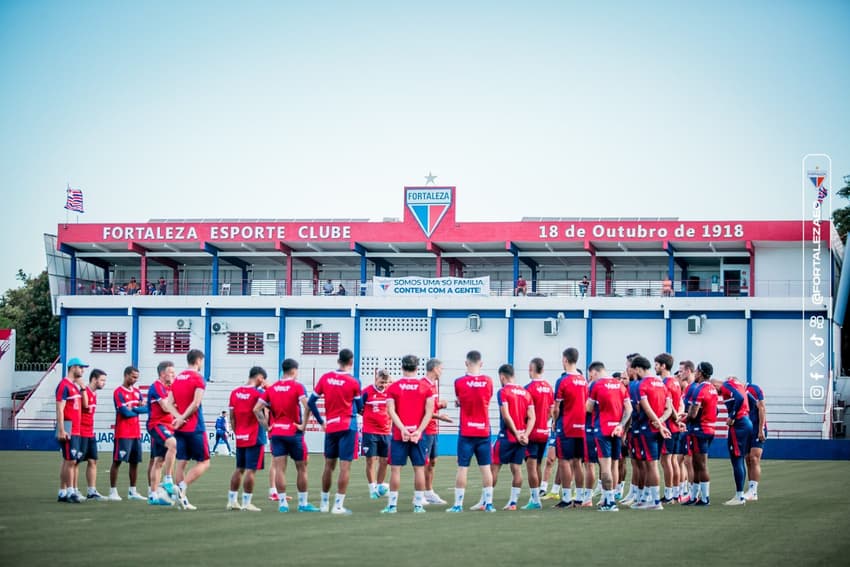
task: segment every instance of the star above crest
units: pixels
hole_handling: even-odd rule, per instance
[[[426,185],[430,184],[433,185],[435,184],[435,180],[437,176],[432,174],[430,170],[429,171],[428,175],[425,176],[426,180]]]

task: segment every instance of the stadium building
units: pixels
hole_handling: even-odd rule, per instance
[[[721,221],[668,218],[524,218],[518,221],[470,222],[457,219],[455,187],[404,187],[402,218],[360,219],[153,219],[145,223],[59,224],[56,236],[46,236],[51,289],[61,324],[60,361],[78,356],[110,376],[104,400],[119,383],[126,364],[141,368],[140,386],[154,381],[157,362],[169,358],[182,367],[190,347],[204,350],[209,388],[205,399],[206,419],[211,422],[225,405],[230,390],[245,380],[249,367],[260,364],[274,377],[284,357],[298,358],[308,391],[322,373],[334,369],[338,349],[349,346],[355,352],[355,371],[365,387],[379,367],[398,377],[402,355],[412,353],[423,359],[436,356],[445,362],[440,396],[452,400],[452,379],[462,374],[466,351],[482,351],[485,372],[494,377],[500,363],[514,363],[522,383],[530,358],[543,357],[546,376],[553,382],[561,372],[561,351],[569,345],[581,350],[580,369],[599,359],[611,370],[622,370],[626,353],[639,352],[651,358],[666,350],[679,360],[712,361],[719,377],[734,375],[762,386],[768,398],[770,441],[778,451],[782,441],[830,439],[844,428],[833,411],[844,383],[839,379],[841,334],[848,293],[836,295],[844,251],[829,222],[818,218],[786,221]],[[52,394],[61,365],[15,416],[18,428],[51,428]],[[97,426],[105,442],[115,413],[101,403]],[[454,453],[454,429],[442,428],[443,453]]]

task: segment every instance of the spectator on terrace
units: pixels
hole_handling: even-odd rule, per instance
[[[527,281],[520,274],[516,282],[516,286],[514,295],[517,296],[522,295],[527,297]]]
[[[140,289],[135,277],[131,277],[129,284],[127,284],[126,291],[127,295],[134,295],[138,293]]]

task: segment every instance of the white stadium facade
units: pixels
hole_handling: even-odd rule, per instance
[[[462,374],[466,351],[480,350],[486,373],[495,376],[499,364],[513,363],[523,384],[529,359],[541,356],[550,382],[561,373],[561,351],[572,345],[581,352],[580,369],[599,359],[611,370],[622,370],[626,354],[638,352],[650,358],[667,351],[677,360],[711,361],[718,376],[734,375],[763,387],[768,403],[769,442],[764,456],[843,456],[848,444],[832,440],[844,431],[833,410],[841,395],[841,335],[848,294],[838,292],[844,249],[827,220],[750,221],[681,220],[676,218],[525,218],[519,221],[467,222],[455,219],[455,187],[404,187],[404,217],[377,222],[361,219],[156,219],[140,224],[59,224],[56,236],[46,236],[51,289],[61,325],[60,366],[76,356],[109,373],[106,401],[128,364],[141,369],[140,385],[151,384],[159,361],[170,358],[181,368],[189,347],[206,352],[205,418],[209,424],[226,405],[229,392],[246,379],[249,367],[260,365],[275,377],[284,357],[297,358],[308,392],[321,374],[335,368],[338,349],[348,347],[355,352],[355,372],[366,387],[378,367],[400,376],[400,357],[411,352],[423,360],[435,356],[445,363],[440,397],[452,400],[452,379]],[[47,377],[15,419],[19,430],[51,429],[53,378]],[[99,405],[96,427],[103,449],[108,449],[114,413],[107,403]],[[441,427],[441,452],[453,454],[456,429]],[[308,440],[311,450],[321,449],[315,429]],[[845,446],[838,454],[826,444]]]

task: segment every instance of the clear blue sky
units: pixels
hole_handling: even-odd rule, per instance
[[[523,216],[675,216],[691,219],[783,219],[800,217],[801,156],[814,151],[831,154],[836,181],[850,172],[850,36],[850,2],[798,1],[700,2],[251,2],[125,2],[0,0],[0,175],[5,243],[0,248],[0,292],[14,285],[18,267],[35,274],[45,266],[41,235],[63,220],[65,183],[84,189],[87,210],[80,222],[144,221],[153,217],[352,217],[377,219],[403,215],[402,186],[422,183],[430,169],[439,183],[458,186],[458,220],[516,220]]]

